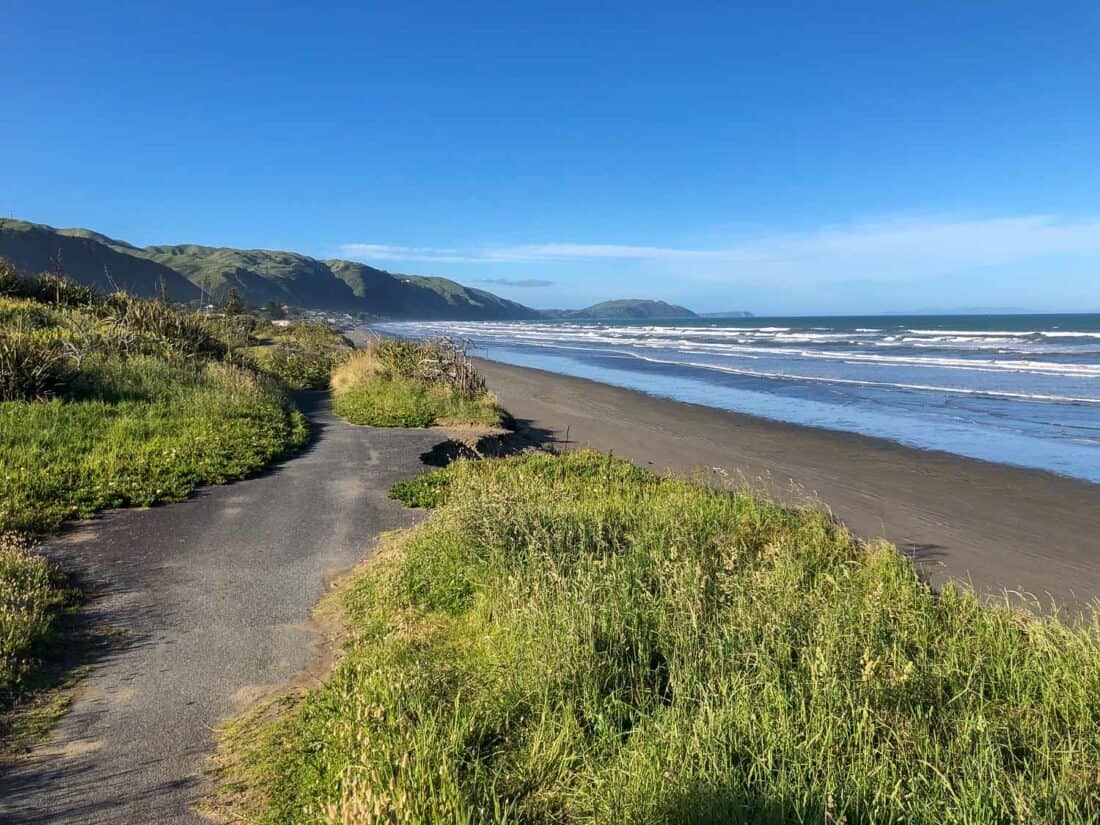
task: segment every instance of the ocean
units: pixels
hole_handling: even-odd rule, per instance
[[[471,353],[499,361],[586,378],[680,400],[789,422],[886,438],[910,446],[1039,469],[1100,483],[1100,314],[1081,315],[992,315],[741,318],[659,322],[407,322],[380,325],[388,332],[409,337],[445,335],[470,340]]]

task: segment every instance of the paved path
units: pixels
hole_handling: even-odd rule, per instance
[[[24,823],[189,823],[202,821],[188,810],[206,788],[201,775],[219,722],[270,686],[290,680],[306,666],[317,634],[308,624],[309,610],[323,594],[325,577],[356,564],[379,532],[411,524],[418,516],[385,496],[390,484],[423,469],[419,456],[446,438],[428,430],[376,430],[352,427],[334,418],[319,398],[310,398],[318,437],[310,450],[256,479],[204,490],[187,502],[146,510],[119,510],[80,525],[53,543],[55,551],[76,561],[104,590],[94,609],[96,620],[122,628],[130,642],[97,663],[79,687],[75,704],[46,743],[23,765],[0,782],[0,821]]]

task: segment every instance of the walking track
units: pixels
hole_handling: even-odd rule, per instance
[[[310,609],[323,594],[325,577],[355,565],[380,532],[411,524],[418,516],[385,495],[390,484],[424,469],[419,456],[446,439],[438,431],[356,429],[336,419],[319,396],[307,400],[318,435],[310,449],[259,478],[205,490],[186,502],[152,509],[113,511],[64,533],[49,549],[86,572],[103,595],[91,607],[94,622],[120,629],[125,643],[97,662],[77,690],[75,703],[48,740],[0,782],[0,821],[23,823],[201,823],[190,809],[206,789],[203,772],[218,723],[263,693],[264,689],[290,680],[306,666],[318,634],[309,624]]]

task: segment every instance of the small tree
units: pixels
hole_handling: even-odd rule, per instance
[[[247,313],[247,306],[242,298],[236,290],[231,289],[228,298],[223,308],[226,316],[235,316]]]

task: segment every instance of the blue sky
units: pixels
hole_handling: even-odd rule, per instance
[[[84,225],[139,244],[184,242],[296,250],[320,257],[354,257],[394,271],[447,275],[535,306],[576,306],[611,297],[660,297],[703,310],[748,309],[761,313],[868,312],[977,305],[1100,311],[1100,7],[1093,3],[421,3],[301,4],[11,3],[0,20],[0,164],[0,212],[60,226]]]

